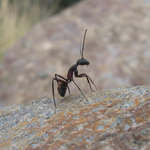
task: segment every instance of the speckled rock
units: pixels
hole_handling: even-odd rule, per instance
[[[145,85],[129,88],[121,88],[85,93],[85,95],[88,99],[88,103],[82,96],[76,96],[74,95],[66,97],[62,99],[57,99],[57,113],[54,115],[53,99],[43,99],[39,101],[35,101],[22,105],[16,105],[4,108],[0,110],[0,145],[2,150],[6,149],[19,150],[27,149],[29,150],[33,149],[42,150],[55,150],[78,149],[80,150],[85,149],[89,149],[93,150],[98,149],[103,149],[105,150],[110,149],[114,150],[125,149],[137,149],[148,150],[150,147],[150,85]]]
[[[85,29],[88,29],[86,38],[84,56],[90,63],[89,67],[79,67],[79,73],[87,73],[97,84],[99,90],[113,88],[134,86],[146,84],[150,83],[150,34],[150,0],[114,0],[116,1],[108,0],[84,0],[60,13],[37,25],[23,37],[11,48],[5,53],[4,60],[0,65],[0,106],[6,106],[7,102],[10,105],[17,104],[37,99],[39,100],[43,98],[52,98],[51,91],[51,82],[54,75],[56,73],[66,77],[67,71],[80,57],[79,48],[80,50],[80,40],[82,40]],[[77,79],[76,81],[83,91],[89,91],[89,88],[86,83],[86,79]],[[74,86],[70,84],[70,87],[72,94],[79,94],[78,89]]]

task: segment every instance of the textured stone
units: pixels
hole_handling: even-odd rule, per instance
[[[35,101],[25,104],[6,107],[0,110],[0,141],[1,149],[33,149],[42,150],[46,149],[53,150],[57,149],[61,150],[70,149],[89,149],[93,150],[98,149],[111,149],[115,150],[120,149],[139,149],[148,150],[150,146],[150,85],[142,85],[144,86],[131,87],[106,90],[86,93],[85,95],[88,99],[88,102],[81,96],[72,95],[59,100],[57,98],[57,113],[54,115],[53,99],[43,99],[39,101]]]

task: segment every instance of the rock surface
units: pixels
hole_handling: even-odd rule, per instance
[[[30,150],[32,149],[43,150],[47,149],[51,150],[82,149],[89,149],[93,150],[98,149],[104,149],[106,150],[111,149],[115,150],[124,149],[137,149],[148,150],[150,147],[150,85],[145,85],[129,88],[122,88],[99,91],[91,92],[84,94],[88,98],[88,102],[81,96],[76,96],[74,95],[66,97],[60,100],[57,99],[57,113],[54,114],[52,98],[51,100],[43,99],[40,101],[35,101],[25,104],[6,107],[0,110],[0,144],[2,150],[6,149],[17,150],[26,149]]]
[[[148,84],[150,81],[150,68],[149,70],[150,62],[150,17],[149,18],[150,10],[150,0],[144,0],[118,0],[86,0],[80,2],[48,20],[37,25],[31,30],[17,43],[5,53],[4,60],[0,67],[0,105],[5,106],[6,102],[10,104],[26,102],[32,100],[52,97],[51,92],[51,82],[54,75],[56,73],[66,77],[67,71],[80,57],[79,49],[80,45],[80,40],[82,40],[85,29],[88,29],[85,46],[84,56],[90,63],[90,67],[79,67],[79,72],[83,73],[84,72],[88,74],[98,86],[100,90],[108,88],[126,87],[144,84]],[[85,79],[77,79],[76,81],[83,91],[89,91],[89,87],[87,85]],[[69,85],[73,94],[79,94],[78,89],[73,85]]]

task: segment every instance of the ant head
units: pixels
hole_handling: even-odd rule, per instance
[[[89,65],[90,64],[86,59],[82,58],[80,58],[79,60],[78,58],[77,65],[82,65],[80,66],[85,65]]]
[[[80,48],[80,53],[82,58],[78,59],[77,64],[78,65],[89,65],[89,63],[85,58],[84,60],[83,54],[84,46],[86,33],[87,31],[87,30],[86,28],[84,35],[82,48]]]

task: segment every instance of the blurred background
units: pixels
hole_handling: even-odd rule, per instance
[[[55,73],[59,74],[66,77],[68,70],[80,57],[80,44],[83,39],[84,30],[88,28],[85,45],[84,56],[90,63],[89,67],[83,66],[79,66],[78,69],[79,73],[86,73],[90,76],[97,86],[99,90],[140,85],[145,84],[149,84],[150,80],[150,0],[91,0],[37,0],[28,0],[24,1],[16,0],[0,0],[0,108],[8,105],[25,103],[29,101],[38,100],[42,98],[52,98],[52,88],[51,83]],[[83,92],[91,91],[85,78],[79,78],[75,80]],[[70,83],[71,94],[81,94],[73,83]],[[55,84],[55,94],[57,98],[61,98],[57,92],[57,84]],[[66,96],[69,95],[67,91]]]

